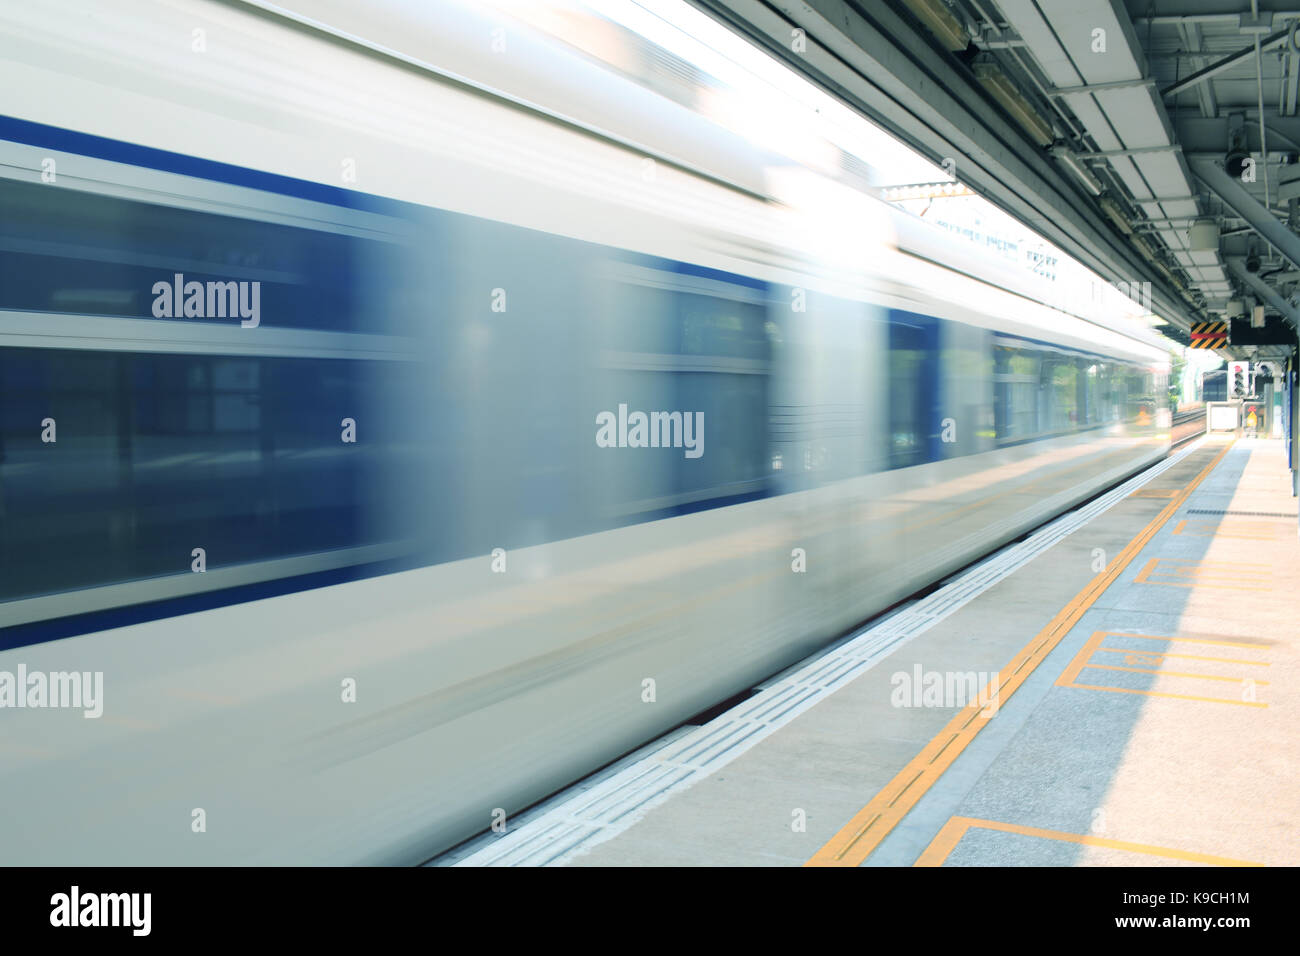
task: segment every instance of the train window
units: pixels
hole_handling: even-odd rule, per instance
[[[679,412],[703,423],[703,435],[690,436],[703,442],[703,454],[687,456],[686,448],[602,456],[602,464],[611,474],[605,485],[619,498],[610,504],[621,519],[699,509],[723,499],[751,497],[764,493],[770,470],[768,447],[769,389],[773,336],[764,301],[749,287],[736,287],[734,298],[722,280],[683,279],[661,266],[650,281],[618,282],[619,320],[606,324],[605,341],[614,346],[607,356],[602,391],[610,396],[605,403],[611,412],[619,402],[627,404],[629,412]],[[677,283],[711,288],[715,293],[670,287]]]
[[[1101,386],[1103,370],[1102,363],[1094,359],[1084,359],[1081,366],[1082,370],[1081,379],[1084,385],[1083,404],[1086,411],[1085,418],[1087,425],[1092,427],[1105,421],[1102,405]]]
[[[0,351],[0,542],[0,601],[190,571],[193,548],[204,548],[208,568],[396,541],[412,534],[422,507],[406,477],[417,467],[410,448],[430,445],[418,417],[420,376],[415,363],[283,358],[278,359],[6,348]],[[339,425],[346,416],[363,422],[360,442],[344,443]],[[51,421],[54,432],[43,436],[42,421]]]
[[[266,327],[413,334],[417,324],[413,309],[388,300],[386,291],[401,284],[387,281],[395,259],[386,244],[329,231],[314,230],[70,189],[58,189],[0,178],[0,252],[0,309],[141,318],[184,317],[186,322],[253,322]],[[193,282],[203,285],[202,307],[185,316],[186,284]],[[174,291],[178,276],[183,299],[176,303],[173,291],[158,292],[160,282]],[[236,289],[234,298],[227,283],[248,283]]]
[[[1073,430],[1078,426],[1078,368],[1073,359],[1065,357],[1051,357],[1044,362],[1043,395],[1046,401],[1045,430],[1050,433],[1061,433]]]
[[[1028,439],[1039,432],[1040,359],[1035,353],[1005,345],[996,345],[995,351],[994,379],[995,427],[998,441],[1005,442]]]
[[[1103,404],[1106,423],[1119,423],[1123,418],[1124,399],[1123,395],[1124,385],[1124,367],[1113,363],[1108,363],[1103,367],[1102,382]]]
[[[888,368],[889,423],[888,468],[900,468],[932,461],[940,457],[937,448],[940,436],[938,353],[938,320],[931,317],[891,310],[890,317]]]
[[[942,346],[939,362],[942,378],[942,405],[939,423],[940,440],[938,450],[946,457],[960,457],[991,448],[996,437],[993,422],[992,388],[994,359],[991,349],[992,336],[984,330],[963,323],[949,322],[942,326]]]
[[[757,304],[702,294],[679,292],[675,295],[680,327],[679,351],[685,355],[712,355],[766,361],[770,357],[764,308]]]
[[[1154,424],[1156,411],[1156,384],[1154,375],[1141,369],[1133,368],[1127,371],[1126,380],[1126,407],[1125,422],[1141,426],[1148,426]]]

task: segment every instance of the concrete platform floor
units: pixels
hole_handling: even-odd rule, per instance
[[[1208,439],[1181,461],[711,775],[643,813],[632,825],[569,860],[571,865],[1297,865],[1300,859],[1300,548],[1290,480],[1279,441]]]

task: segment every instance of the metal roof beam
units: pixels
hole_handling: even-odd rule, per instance
[[[1255,55],[1255,45],[1253,44],[1225,57],[1167,87],[1161,91],[1162,96],[1168,97],[1188,89],[1224,71],[1243,64]],[[1282,30],[1274,33],[1260,40],[1260,48],[1261,52],[1270,50],[1285,43],[1289,35],[1289,30]]]
[[[1202,50],[1202,33],[1199,24],[1193,23],[1180,23],[1177,28],[1185,46],[1189,52],[1198,53]],[[1202,83],[1197,86],[1198,98],[1203,116],[1209,118],[1217,117],[1218,111],[1213,83]],[[1203,69],[1207,64],[1208,56],[1193,56],[1191,62],[1194,69]]]
[[[1300,268],[1300,238],[1274,216],[1245,189],[1241,182],[1229,175],[1214,160],[1203,158],[1190,158],[1189,165],[1193,173],[1237,215],[1248,223],[1279,252],[1295,265]]]

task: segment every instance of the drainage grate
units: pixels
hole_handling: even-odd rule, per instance
[[[1235,510],[1189,509],[1185,514],[1194,515],[1246,516],[1298,519],[1300,515],[1294,513],[1264,512]]]

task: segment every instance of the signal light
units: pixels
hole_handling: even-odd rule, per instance
[[[1231,380],[1230,384],[1232,397],[1237,398],[1244,397],[1249,393],[1248,378],[1248,363],[1242,362],[1234,362],[1231,366]]]

